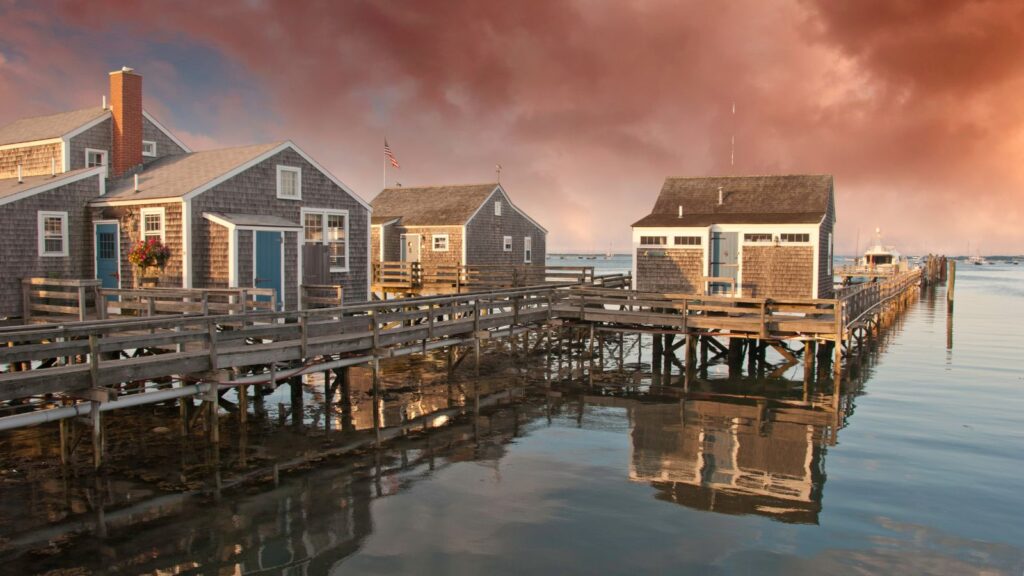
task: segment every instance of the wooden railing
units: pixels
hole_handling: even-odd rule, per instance
[[[894,298],[902,294],[912,287],[920,284],[922,276],[922,271],[919,267],[881,280],[853,285],[836,289],[836,299],[842,303],[845,318],[843,323],[845,327],[858,323],[870,312]]]
[[[422,281],[422,269],[419,262],[405,262],[385,261],[373,263],[372,276],[372,283],[384,289],[393,288],[414,288],[420,286]]]
[[[262,366],[340,354],[398,355],[458,344],[478,338],[499,337],[551,318],[553,304],[565,295],[565,285],[436,297],[412,298],[313,310],[202,316],[195,315],[124,318],[65,323],[58,326],[23,326],[0,330],[0,341],[9,344],[0,348],[0,364],[30,368],[0,373],[0,400],[101,387],[180,374],[210,374],[212,370],[248,366]],[[153,355],[136,355],[138,350],[149,350]]]
[[[331,307],[338,307],[343,305],[343,287],[340,285],[315,285],[303,284],[301,287],[301,306],[305,309],[309,309]]]
[[[750,298],[630,291],[618,289],[590,287],[572,288],[569,296],[559,301],[555,309],[559,316],[583,320],[654,326],[680,331],[701,330],[721,330],[762,338],[780,337],[796,334],[815,335],[824,338],[834,337],[841,329],[837,322],[837,300],[788,298],[784,299]]]
[[[258,311],[271,311],[275,309],[276,297],[276,290],[259,288],[189,289],[164,288],[123,289],[97,288],[96,292],[99,303],[98,312],[99,318],[104,319],[115,313],[123,315],[150,316],[169,314],[241,314]]]
[[[36,277],[22,278],[22,318],[25,323],[29,323],[33,316],[68,316],[84,321],[89,314],[89,310],[94,308],[96,300],[96,290],[100,285],[100,280],[91,279],[59,279]]]
[[[613,274],[595,275],[593,279],[593,285],[608,288],[617,288],[630,289],[632,285],[632,277],[630,273],[626,273],[624,274]]]
[[[594,267],[578,266],[501,265],[427,265],[416,262],[385,262],[374,263],[372,284],[381,289],[403,289],[410,290],[422,288],[449,289],[457,293],[471,291],[530,286],[548,283],[559,283],[570,282],[588,285],[594,281]]]

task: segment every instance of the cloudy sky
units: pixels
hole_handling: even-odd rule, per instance
[[[647,213],[665,176],[796,173],[833,173],[838,197],[838,252],[850,252],[866,243],[876,227],[907,252],[965,253],[968,241],[986,253],[1024,252],[1024,3],[1017,0],[857,0],[723,0],[714,2],[671,0],[376,0],[333,2],[118,2],[98,0],[47,3],[0,0],[0,122],[96,104],[107,90],[107,72],[126,64],[143,74],[146,107],[195,149],[291,138],[368,200],[381,189],[384,134],[403,165],[392,177],[406,185],[493,181],[496,162],[504,167],[501,178],[516,202],[548,227],[553,250],[627,248],[630,223]],[[735,166],[730,166],[730,137],[736,135]]]

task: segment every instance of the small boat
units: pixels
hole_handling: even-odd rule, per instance
[[[875,244],[866,250],[862,259],[858,264],[863,267],[878,272],[895,272],[907,269],[908,263],[893,246],[886,246],[882,244],[881,232],[879,228],[876,228],[876,233]]]
[[[982,266],[988,263],[987,259],[979,254],[968,257],[968,262],[973,265]]]

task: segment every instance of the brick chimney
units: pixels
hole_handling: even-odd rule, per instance
[[[112,113],[112,142],[111,159],[109,166],[111,177],[117,177],[142,164],[143,111],[142,104],[142,77],[127,66],[110,73],[110,105]]]

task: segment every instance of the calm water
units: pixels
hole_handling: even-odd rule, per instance
[[[480,574],[566,573],[823,574],[1024,574],[1024,305],[1024,268],[1009,266],[960,267],[952,348],[948,349],[944,288],[923,294],[844,386],[833,414],[830,378],[804,391],[798,366],[771,376],[727,375],[717,366],[691,389],[650,387],[646,376],[618,370],[611,353],[594,386],[562,383],[532,386],[521,401],[488,410],[479,420],[462,419],[428,434],[410,436],[382,454],[332,460],[284,478],[278,489],[262,484],[214,498],[172,498],[133,509],[134,501],[105,509],[102,523],[86,505],[48,528],[36,495],[3,506],[37,522],[33,529],[0,520],[0,546],[8,546],[4,565],[26,571],[76,567],[101,573]],[[496,378],[528,383],[535,375],[515,371]],[[608,269],[629,268],[627,259],[591,263]]]

